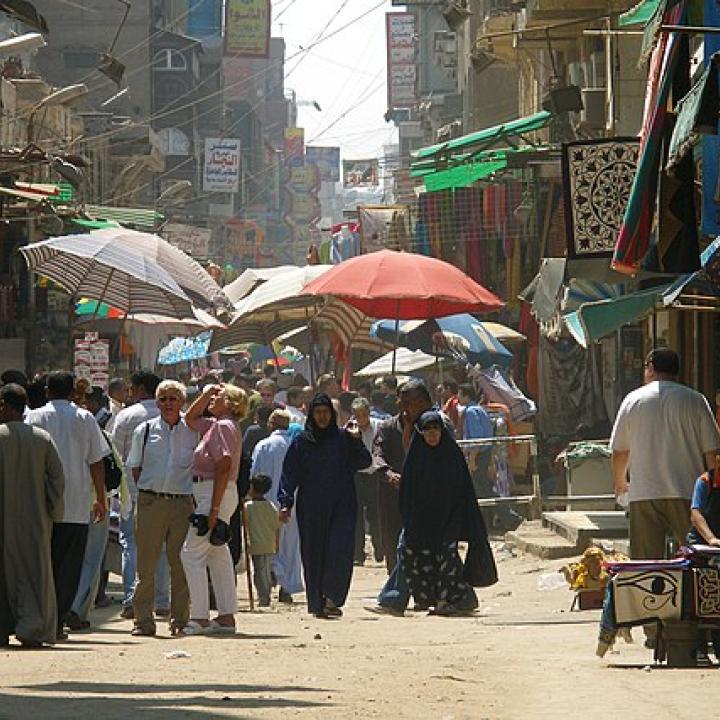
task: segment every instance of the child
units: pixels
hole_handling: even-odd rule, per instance
[[[248,552],[252,558],[254,573],[254,582],[258,594],[260,607],[269,607],[272,582],[271,573],[273,556],[278,552],[280,522],[278,510],[276,506],[265,498],[265,494],[269,491],[272,485],[271,479],[268,475],[256,474],[250,480],[250,499],[245,505],[245,516],[247,524],[248,542]]]

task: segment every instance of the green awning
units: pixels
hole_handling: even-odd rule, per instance
[[[92,205],[85,205],[85,213],[96,220],[106,220],[115,222],[142,230],[155,230],[160,224],[164,220],[164,216],[152,209],[119,207]]]
[[[564,315],[565,324],[573,336],[580,345],[586,348],[592,343],[613,333],[625,325],[636,321],[650,312],[662,303],[662,297],[668,286],[664,285],[653,289],[632,293],[616,298],[594,302],[584,303],[577,311]]]
[[[119,227],[118,223],[114,221],[102,220],[92,220],[81,218],[71,218],[70,220],[73,224],[78,225],[84,228],[93,230]]]
[[[512,145],[513,141],[518,139],[524,134],[542,129],[548,126],[554,116],[549,112],[543,111],[532,115],[498,125],[451,140],[445,143],[440,143],[417,150],[413,155],[416,160],[432,157],[448,151],[465,150],[463,151],[489,149],[499,144]]]
[[[660,0],[641,0],[638,4],[621,14],[618,21],[620,27],[624,27],[637,24],[646,25],[653,15],[660,3]]]
[[[452,188],[458,188],[465,187],[494,173],[507,167],[507,159],[499,159],[495,161],[468,163],[445,170],[438,171],[425,176],[423,180],[427,192],[437,191]]]

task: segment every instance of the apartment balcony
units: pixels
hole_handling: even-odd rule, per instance
[[[527,0],[524,12],[527,28],[536,25],[590,17],[596,17],[608,12],[608,0],[573,0],[569,2],[565,0]],[[628,9],[625,7],[620,8],[620,4],[630,6],[631,2],[625,3],[615,3],[618,9]]]

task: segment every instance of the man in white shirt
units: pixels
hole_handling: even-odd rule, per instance
[[[696,479],[708,468],[714,468],[716,455],[720,452],[720,433],[707,400],[699,393],[679,383],[680,361],[676,352],[663,347],[649,352],[644,365],[644,386],[626,396],[617,415],[610,442],[616,496],[629,499],[630,549],[632,559],[662,559],[665,555],[667,535],[673,536],[678,544],[683,544],[690,525],[690,501]],[[654,626],[646,626],[647,647],[654,647]]]
[[[161,379],[156,375],[148,371],[138,371],[131,376],[130,398],[133,404],[121,410],[115,418],[112,431],[112,441],[125,464],[130,452],[133,434],[137,427],[147,420],[157,417],[160,413],[154,396]],[[122,549],[123,605],[121,617],[128,619],[133,619],[133,597],[136,575],[135,509],[137,502],[137,487],[132,477],[128,475],[127,479],[134,508],[126,518],[121,517],[119,541]],[[165,598],[157,598],[159,608],[162,601],[163,610],[166,604],[168,576],[167,564],[160,563],[161,577],[156,579],[156,589],[160,594],[164,594]]]
[[[89,412],[76,406],[70,399],[74,391],[74,379],[72,373],[59,371],[49,374],[47,387],[49,400],[46,405],[28,413],[27,422],[48,432],[56,444],[65,475],[64,502],[64,513],[61,521],[54,524],[52,539],[52,559],[58,615],[58,639],[65,639],[63,624],[77,591],[88,532],[89,514],[91,507],[95,522],[102,522],[106,515],[104,457],[111,452],[97,422]]]
[[[155,595],[155,572],[165,543],[171,576],[170,626],[174,635],[187,624],[189,617],[189,591],[180,556],[180,552],[188,532],[189,518],[193,511],[192,479],[192,458],[199,441],[198,434],[187,426],[180,412],[186,397],[186,387],[177,381],[167,380],[157,385],[156,400],[161,415],[140,424],[135,430],[126,466],[131,470],[138,487],[138,499],[136,511],[137,524],[136,529],[138,581],[133,598],[134,622],[133,635],[155,635],[156,629],[153,614],[153,602]]]
[[[288,388],[286,396],[286,410],[290,416],[290,422],[299,424],[304,426],[307,418],[301,409],[304,401],[304,393],[303,388],[294,386]]]
[[[369,528],[374,552],[375,560],[380,563],[384,557],[382,539],[380,534],[378,512],[378,485],[377,468],[374,462],[370,467],[355,473],[355,483],[358,505],[355,539],[355,554],[354,561],[356,565],[364,565],[365,559],[365,537],[366,523]],[[372,417],[370,404],[367,399],[361,397],[355,399],[351,405],[353,416],[351,423],[356,423],[362,437],[364,445],[372,455],[376,436],[380,421]]]

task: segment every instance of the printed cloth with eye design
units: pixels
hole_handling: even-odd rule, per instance
[[[690,563],[684,559],[666,561],[643,561],[616,563],[611,563],[608,568],[612,574],[611,589],[615,624],[619,626],[641,624],[655,620],[678,620],[682,618],[684,573]]]

